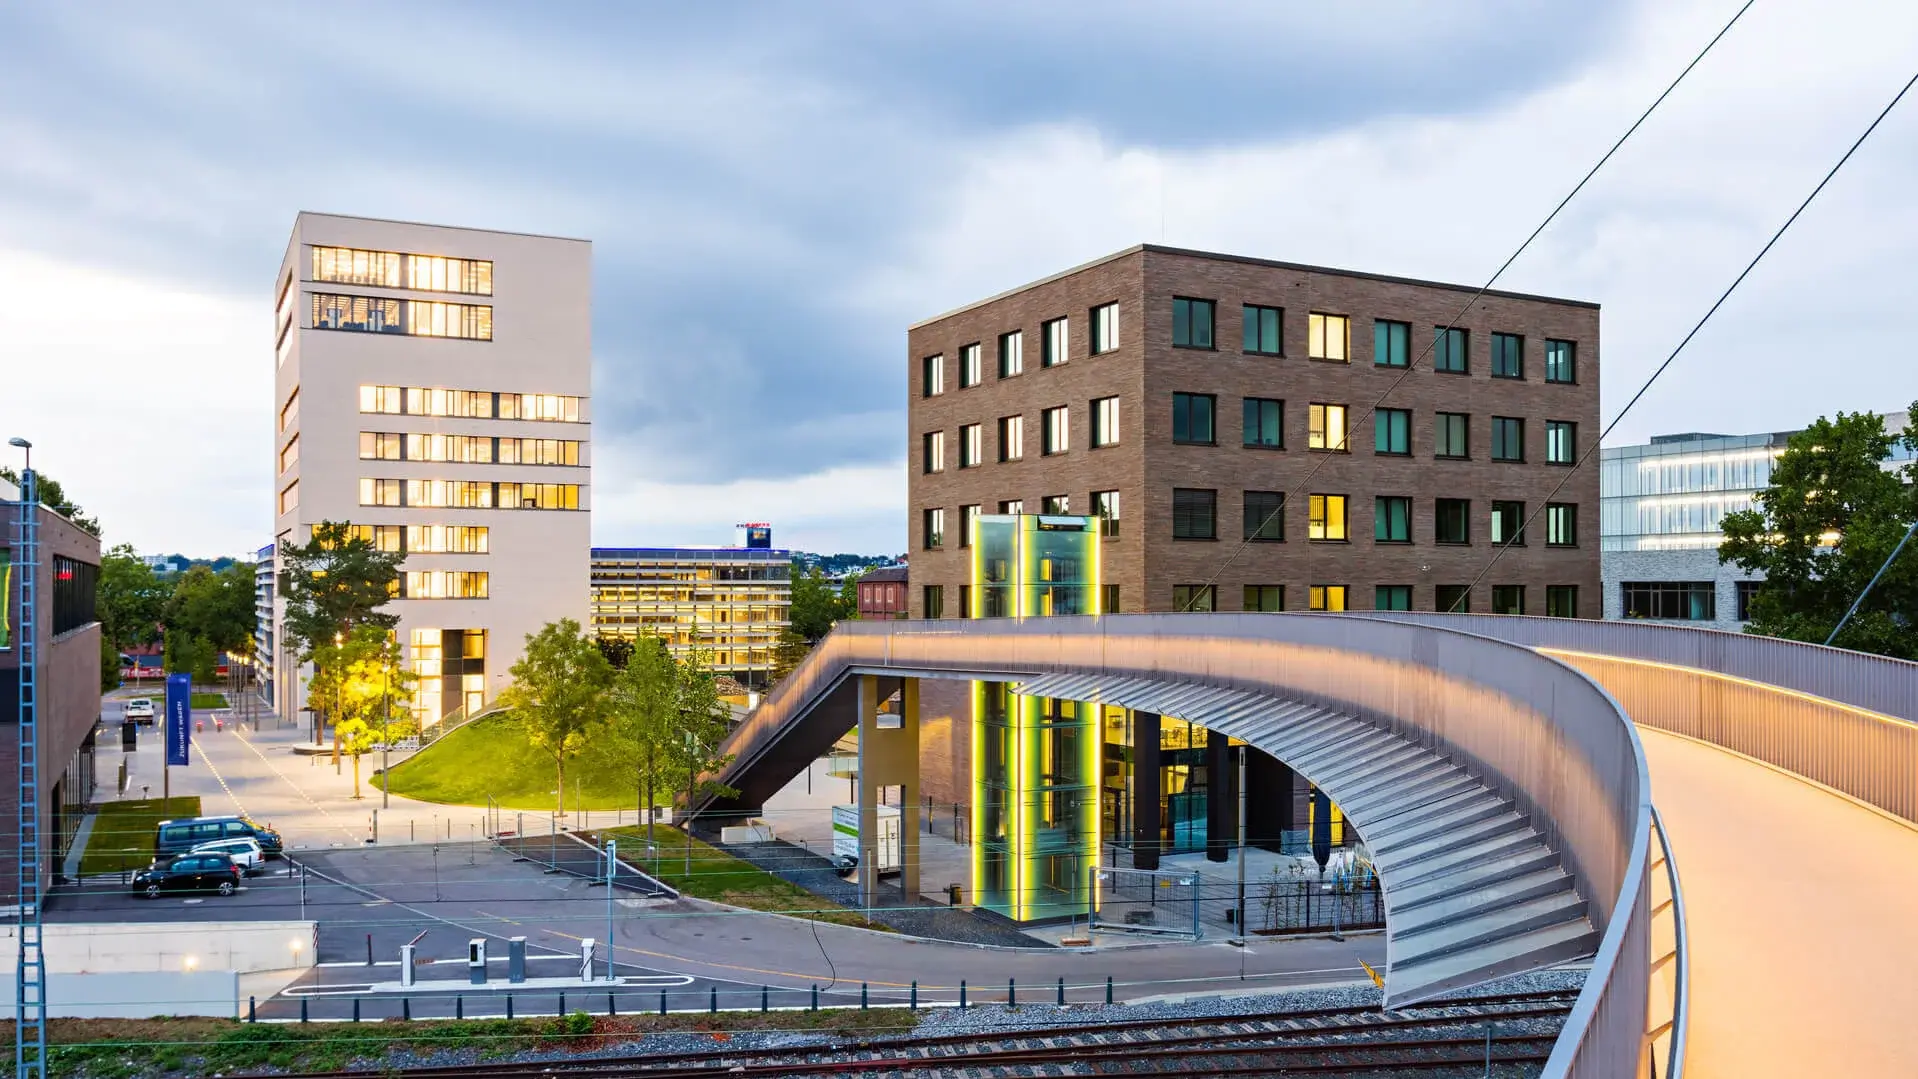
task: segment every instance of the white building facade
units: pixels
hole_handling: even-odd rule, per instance
[[[389,604],[408,665],[420,678],[412,705],[426,725],[460,709],[477,712],[503,689],[527,635],[564,616],[588,624],[591,377],[591,247],[588,241],[317,214],[299,214],[274,286],[275,380],[274,415],[275,567],[323,521],[347,522],[383,550],[403,553],[399,595]],[[304,680],[284,652],[275,655],[274,706],[284,716],[304,707]],[[274,591],[272,640],[284,648],[284,599]]]

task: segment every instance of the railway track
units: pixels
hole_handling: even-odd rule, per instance
[[[956,1075],[979,1077],[1134,1075],[1482,1075],[1489,1055],[1501,1075],[1530,1075],[1544,1062],[1576,995],[1569,991],[1481,997],[1417,1005],[1388,1012],[1372,1008],[1327,1008],[1259,1014],[987,1029],[958,1034],[879,1036],[788,1048],[736,1047],[694,1052],[632,1054],[542,1061],[407,1069],[408,1079],[526,1079],[557,1074],[594,1079],[688,1079],[725,1076],[897,1076]],[[366,1071],[310,1074],[306,1079],[365,1079]]]

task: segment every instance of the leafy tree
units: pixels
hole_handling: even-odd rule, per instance
[[[156,642],[164,609],[170,594],[168,588],[129,544],[119,544],[103,554],[96,589],[96,609],[102,624],[103,636],[117,652]]]
[[[616,670],[624,670],[634,653],[635,647],[634,641],[625,637],[600,636],[596,638],[596,643],[609,664]]]
[[[79,507],[68,499],[60,482],[36,470],[36,496],[41,504],[66,517],[83,530],[97,537],[103,533],[96,519],[84,513]],[[21,483],[21,475],[9,466],[0,466],[0,478],[17,485]]]
[[[379,745],[377,733],[363,718],[349,718],[335,724],[335,737],[339,752],[351,757],[353,764],[354,788],[353,799],[361,798],[361,772],[360,761],[362,756]]]
[[[1908,464],[1901,475],[1881,467],[1895,440],[1918,450],[1918,423],[1895,436],[1887,433],[1877,415],[1839,413],[1793,436],[1772,470],[1771,485],[1756,496],[1757,507],[1725,515],[1719,561],[1766,575],[1753,599],[1748,632],[1822,643],[1899,542],[1918,513],[1918,468]],[[1834,644],[1853,649],[1906,658],[1918,656],[1918,551],[1909,550],[1894,563]]]
[[[648,848],[654,847],[653,825],[658,792],[676,782],[674,743],[679,735],[679,679],[677,666],[664,641],[650,635],[628,645],[629,659],[616,675],[609,698],[607,731],[598,744],[604,756],[635,786],[638,807],[645,814]]]
[[[719,696],[715,677],[701,651],[695,650],[678,663],[676,673],[679,738],[668,742],[671,753],[670,766],[674,774],[686,778],[685,796],[688,810],[699,795],[706,793],[732,795],[738,792],[710,777],[731,761],[733,755],[720,753],[719,749],[730,730],[731,712]],[[691,875],[692,829],[686,826],[684,833],[686,842],[684,873]]]
[[[217,676],[217,650],[207,638],[186,632],[177,632],[166,635],[163,653],[163,664],[168,673],[188,673],[197,684],[211,684]]]
[[[812,644],[796,630],[789,626],[782,630],[773,647],[771,657],[771,679],[775,684],[792,672],[807,657]]]
[[[221,651],[240,656],[250,654],[255,623],[253,574],[246,567],[235,566],[219,574],[204,566],[194,566],[178,578],[162,609],[169,671],[191,671],[196,681],[212,682],[218,655]]]
[[[555,761],[559,816],[564,816],[564,775],[566,762],[584,749],[593,730],[603,722],[607,709],[607,695],[613,681],[613,670],[592,638],[583,633],[578,622],[569,618],[545,625],[537,634],[528,634],[522,658],[509,669],[514,682],[498,696],[499,704],[511,710],[530,742],[551,756]]]
[[[837,621],[851,617],[856,613],[856,589],[850,580],[837,590],[817,568],[803,575],[795,565],[791,589],[790,624],[806,641],[815,643],[826,635]]]
[[[280,553],[284,566],[279,577],[279,593],[286,606],[281,628],[284,647],[303,661],[314,661],[316,651],[339,635],[343,636],[362,624],[389,630],[398,624],[398,616],[380,610],[396,592],[402,553],[378,551],[370,540],[354,535],[348,523],[327,521],[316,526],[307,544],[288,547]]]
[[[417,729],[409,716],[392,721],[392,708],[410,699],[418,676],[403,666],[398,643],[390,632],[375,626],[361,626],[337,642],[327,641],[314,652],[314,670],[308,680],[308,708],[331,717],[335,725],[335,753],[347,752],[343,726],[356,721],[371,731],[372,746],[377,747],[383,739],[393,742],[410,736]]]

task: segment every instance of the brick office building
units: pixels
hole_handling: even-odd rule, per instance
[[[910,330],[910,528],[916,617],[958,616],[970,571],[966,521],[975,513],[1051,511],[1108,516],[1102,571],[1105,611],[1450,608],[1511,532],[1549,502],[1463,605],[1471,611],[1599,616],[1598,469],[1580,470],[1552,494],[1599,427],[1598,307],[1590,303],[1490,292],[1448,332],[1472,288],[1142,245],[914,325]]]

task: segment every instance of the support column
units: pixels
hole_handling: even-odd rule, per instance
[[[1227,737],[1217,732],[1209,732],[1205,756],[1207,771],[1207,829],[1206,857],[1209,862],[1228,862],[1236,838],[1237,822],[1237,803],[1233,764]]]
[[[1283,832],[1296,828],[1293,789],[1294,781],[1291,769],[1270,755],[1252,748],[1247,760],[1247,828],[1249,845],[1276,853],[1280,852]]]
[[[1133,715],[1132,784],[1134,834],[1133,847],[1133,867],[1142,870],[1158,870],[1162,845],[1160,745],[1161,739],[1161,715],[1151,712],[1135,711]]]
[[[879,906],[879,787],[901,787],[897,843],[903,904],[916,905],[920,889],[919,855],[920,785],[918,773],[919,709],[919,684],[917,679],[883,679],[878,676],[862,675],[859,682],[858,765],[858,800],[860,824],[858,876],[862,906]],[[897,715],[880,715],[881,691],[896,682],[901,687],[901,709]]]

